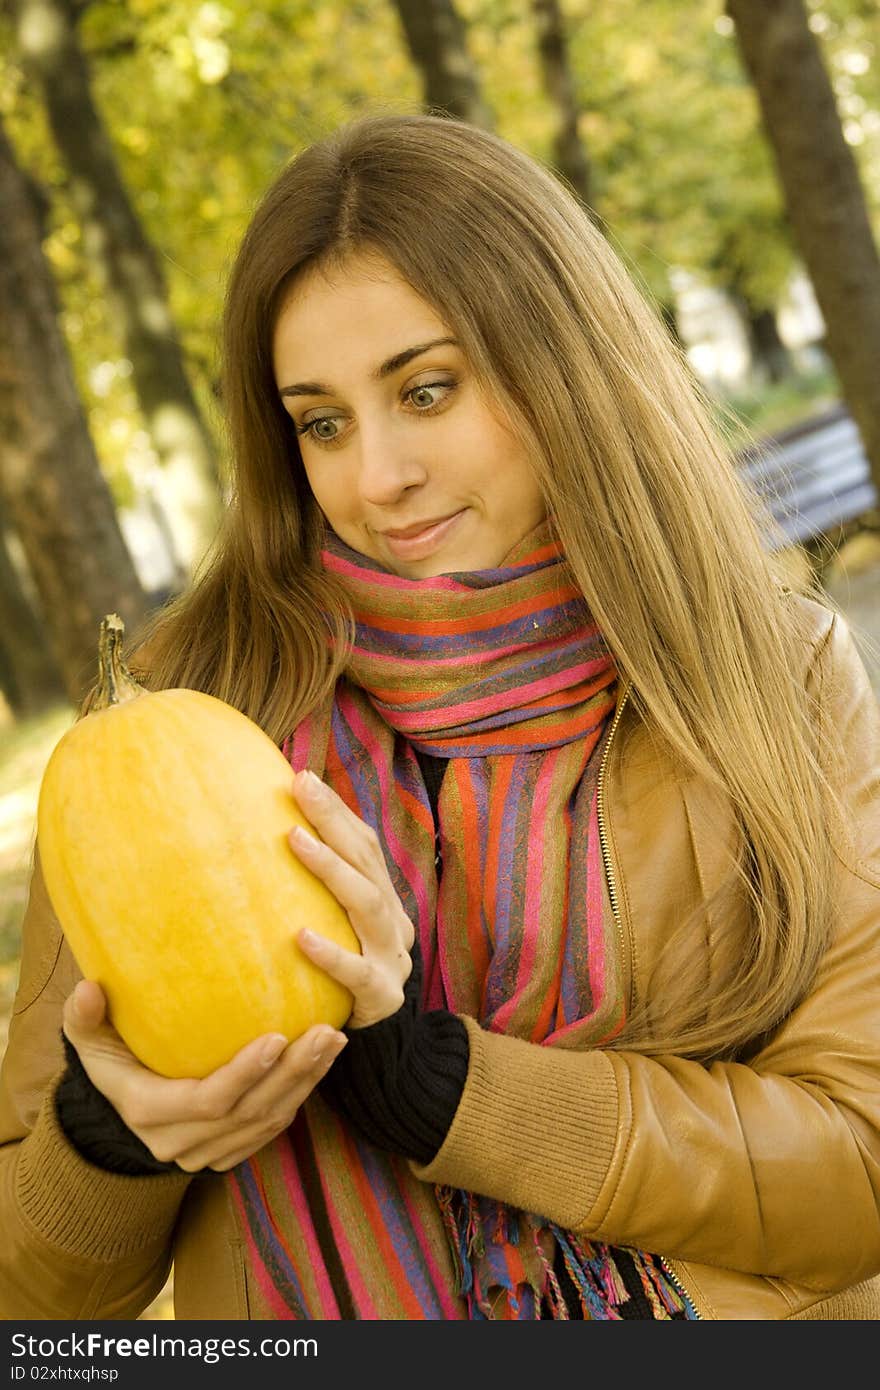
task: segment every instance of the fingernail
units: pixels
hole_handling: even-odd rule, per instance
[[[338,1056],[346,1045],[348,1040],[344,1035],[334,1034],[329,1037],[323,1037],[315,1044],[314,1053],[315,1063],[328,1065]]]
[[[287,1045],[287,1039],[283,1036],[276,1036],[269,1039],[264,1045],[261,1051],[260,1056],[261,1063],[267,1067],[273,1064],[279,1057]]]

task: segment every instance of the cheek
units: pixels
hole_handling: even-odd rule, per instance
[[[314,501],[325,520],[339,536],[357,549],[362,549],[364,544],[363,523],[355,480],[345,475],[337,468],[332,471],[319,469],[305,469],[306,475]]]
[[[521,506],[534,496],[536,486],[533,474],[527,462],[522,443],[508,423],[484,407],[473,414],[464,441],[464,450],[458,457],[471,459],[470,466],[492,492],[504,495]]]
[[[320,477],[316,476],[313,471],[306,468],[305,471],[307,481],[313,495],[320,505],[324,506],[324,490],[322,487]]]
[[[347,489],[333,488],[329,485],[329,480],[325,471],[304,464],[304,469],[307,481],[312,493],[320,508],[326,512],[328,508],[338,504],[341,498],[347,495]]]
[[[530,470],[524,469],[508,495],[507,510],[511,518],[517,518],[521,523],[530,527],[546,517],[547,511],[545,499]]]

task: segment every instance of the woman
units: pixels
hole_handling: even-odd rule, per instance
[[[880,1020],[878,707],[845,624],[819,592],[798,591],[764,548],[767,519],[744,493],[681,359],[583,209],[542,167],[494,136],[439,117],[378,115],[355,122],[306,150],[281,174],[253,218],[231,277],[225,327],[225,394],[236,472],[228,523],[209,566],[142,636],[140,663],[152,685],[204,688],[248,713],[285,749],[297,774],[294,791],[328,848],[290,845],[346,905],[363,955],[340,952],[291,923],[301,949],[354,992],[347,1030],[258,1039],[203,1082],[171,1082],[141,1068],[106,1021],[100,988],[79,978],[36,870],[26,922],[22,979],[4,1072],[3,1313],[17,1317],[134,1317],[157,1293],[174,1258],[178,1318],[875,1318],[880,1310]]]

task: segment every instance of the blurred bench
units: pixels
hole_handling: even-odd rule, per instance
[[[765,498],[786,539],[785,544],[805,543],[842,526],[878,505],[878,496],[858,431],[846,408],[840,404],[807,421],[798,424],[756,443],[738,456],[747,481]]]

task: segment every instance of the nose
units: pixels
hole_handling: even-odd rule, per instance
[[[375,425],[368,427],[362,424],[359,433],[360,458],[357,477],[361,501],[379,509],[394,504],[406,490],[424,483],[428,475],[426,464],[417,457],[412,441],[397,436],[392,428]]]

